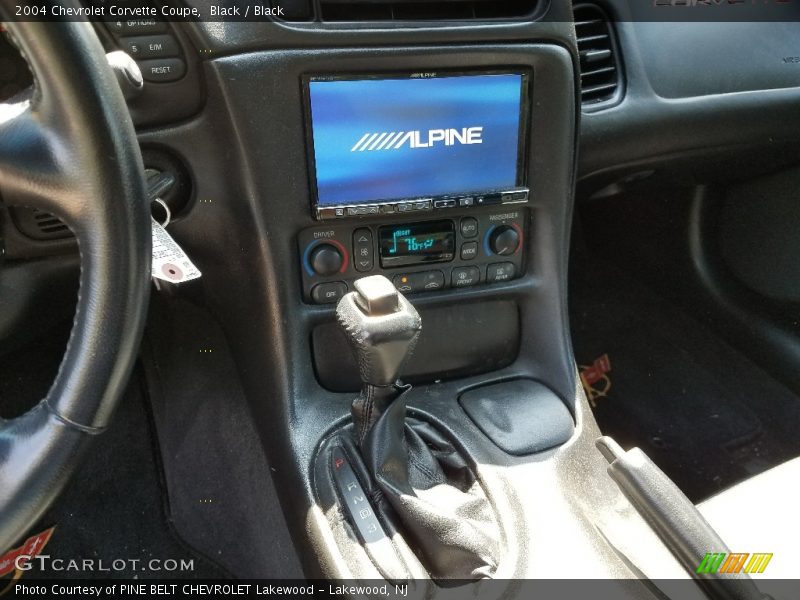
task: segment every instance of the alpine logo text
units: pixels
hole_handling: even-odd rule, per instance
[[[483,126],[478,126],[459,129],[432,129],[425,132],[418,131],[383,132],[375,133],[369,132],[364,134],[351,149],[351,152],[356,152],[384,150],[396,150],[406,146],[410,148],[428,148],[437,145],[451,146],[459,144],[464,145],[482,144]]]

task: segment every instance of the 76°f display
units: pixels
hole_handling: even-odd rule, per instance
[[[380,259],[382,267],[391,267],[422,263],[443,262],[453,260],[454,256],[455,239],[454,224],[450,220],[394,225],[379,228]]]

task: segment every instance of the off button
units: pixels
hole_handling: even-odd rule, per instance
[[[314,286],[311,291],[311,296],[315,303],[320,304],[325,304],[338,302],[347,292],[347,285],[343,282],[330,282],[326,283],[321,283]]]

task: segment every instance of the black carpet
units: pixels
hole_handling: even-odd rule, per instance
[[[277,465],[270,465],[255,428],[225,336],[213,317],[203,309],[185,301],[161,295],[152,299],[150,316],[143,352],[151,402],[163,460],[173,523],[183,539],[224,566],[237,578],[295,579],[304,577],[281,507],[277,490],[272,482],[272,471]]]
[[[226,571],[188,547],[175,533],[168,520],[158,450],[154,443],[151,421],[141,386],[142,377],[137,373],[133,378],[108,430],[96,438],[67,488],[47,513],[27,534],[31,535],[53,526],[55,530],[43,553],[55,561],[42,570],[37,562],[24,579],[104,577],[147,578],[206,578],[227,577]],[[3,358],[0,362],[0,415],[7,418],[21,414],[45,396],[55,376],[66,345],[69,327],[68,322],[42,339]],[[93,560],[92,572],[69,568],[70,560],[79,565],[85,560]],[[168,558],[176,561],[179,569],[182,561],[192,569],[173,570]]]
[[[598,382],[596,389],[603,390],[610,381],[606,396],[597,397],[593,411],[602,432],[615,438],[625,448],[640,446],[695,503],[752,475],[800,455],[800,438],[795,429],[800,420],[800,399],[714,335],[695,320],[609,264],[580,255],[573,261],[570,285],[570,310],[573,341],[578,365],[590,365],[599,357],[607,353],[611,367],[607,381]]]
[[[73,559],[96,559],[95,569],[99,568],[100,560],[109,571],[88,573],[46,570],[35,575],[41,578],[71,577],[178,578],[228,578],[226,571],[190,548],[176,536],[167,516],[157,449],[154,445],[144,397],[141,392],[141,377],[134,377],[109,430],[98,438],[80,469],[56,504],[34,529],[34,533],[54,524],[56,528],[44,552],[54,558]],[[191,568],[170,570],[173,566],[169,558],[178,564],[191,562]]]
[[[135,560],[120,570],[99,572],[98,577],[146,577],[302,579],[303,575],[271,477],[271,471],[253,424],[222,331],[204,311],[180,302],[178,317],[160,310],[155,299],[145,344],[147,378],[139,366],[109,430],[99,437],[63,495],[28,535],[56,526],[44,553],[63,560],[101,559],[106,566],[118,559]],[[29,346],[0,358],[0,416],[9,418],[22,414],[45,396],[57,372],[69,331],[69,323]],[[151,572],[145,567],[151,559],[193,560],[193,571]],[[33,569],[25,578],[82,577],[87,573]]]

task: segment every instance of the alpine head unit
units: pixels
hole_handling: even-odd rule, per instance
[[[528,202],[524,168],[530,76],[527,71],[510,69],[478,72],[434,72],[363,76],[311,76],[304,79],[314,216],[319,219],[395,214],[449,208]]]

